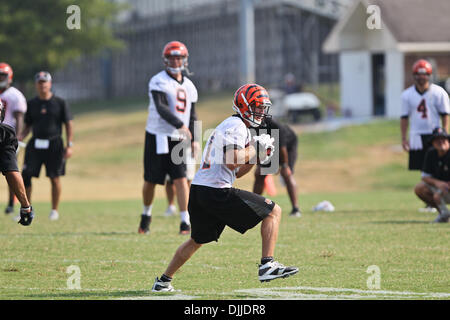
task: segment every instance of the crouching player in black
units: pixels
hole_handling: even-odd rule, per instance
[[[19,223],[26,226],[31,224],[34,217],[33,210],[27,197],[22,177],[17,166],[16,152],[18,145],[18,141],[16,137],[15,130],[11,127],[3,123],[5,113],[5,109],[0,99],[0,169],[6,179],[9,186],[12,190],[21,204]]]
[[[180,245],[163,275],[155,280],[152,291],[174,291],[171,281],[174,275],[203,244],[218,240],[226,225],[242,234],[253,228],[261,222],[261,234],[262,242],[261,261],[258,272],[258,280],[263,281],[268,281],[293,275],[298,272],[298,267],[285,266],[274,259],[274,254],[281,217],[281,208],[272,201],[254,193],[232,187],[235,179],[241,177],[250,171],[256,161],[257,155],[263,163],[273,155],[274,147],[273,143],[274,139],[267,135],[252,136],[249,128],[260,126],[268,111],[271,104],[267,91],[261,86],[254,84],[247,84],[236,90],[233,108],[237,113],[223,121],[210,136],[204,151],[200,167],[192,181],[189,198],[189,210],[191,221],[191,238]]]
[[[416,185],[415,190],[416,195],[428,205],[437,209],[439,213],[437,217],[433,222],[436,223],[448,223],[450,216],[450,212],[447,207],[447,205],[450,201],[450,137],[442,127],[438,127],[433,130],[430,140],[432,145],[426,153],[422,171],[422,181]]]
[[[297,147],[298,141],[295,132],[287,125],[274,120],[273,118],[267,118],[262,126],[256,129],[257,134],[266,133],[272,136],[272,130],[275,129],[279,130],[278,134],[279,136],[279,143],[275,145],[276,149],[278,148],[280,173],[286,186],[292,207],[290,214],[291,217],[301,217],[301,212],[299,208],[297,196],[297,186],[293,175],[295,163],[297,158]],[[255,171],[255,178],[253,192],[258,194],[262,194],[264,189],[264,183],[267,173],[264,172],[264,168],[271,168],[272,164],[270,162],[266,164],[259,164]],[[278,166],[276,166],[276,171],[278,171]]]

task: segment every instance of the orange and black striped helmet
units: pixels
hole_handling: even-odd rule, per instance
[[[261,125],[264,119],[265,119],[271,116],[268,113],[269,109],[272,105],[267,90],[263,87],[257,84],[247,84],[242,86],[235,92],[233,104],[233,110],[239,113],[241,117],[249,122],[252,127],[257,127]]]

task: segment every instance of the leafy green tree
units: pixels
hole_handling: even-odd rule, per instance
[[[0,60],[8,63],[13,67],[15,80],[20,82],[29,80],[38,70],[47,70],[52,72],[64,66],[69,61],[83,54],[93,54],[98,53],[107,48],[111,49],[123,47],[123,43],[114,36],[112,25],[118,12],[125,7],[114,2],[105,0],[0,0]],[[77,21],[73,14],[77,12],[67,9],[75,4],[79,10],[79,28],[72,28]]]

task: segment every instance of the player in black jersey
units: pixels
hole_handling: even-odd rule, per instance
[[[431,138],[432,148],[429,148],[425,155],[424,165],[422,171],[422,180],[415,188],[415,192],[418,197],[430,206],[436,208],[439,213],[434,222],[439,223],[444,223],[449,221],[450,213],[447,207],[447,203],[450,203],[450,195],[449,191],[450,187],[450,137],[444,129],[439,127],[434,129]]]
[[[296,182],[293,175],[295,163],[297,159],[297,147],[298,141],[295,132],[287,125],[271,118],[267,118],[264,125],[256,129],[259,135],[259,131],[264,130],[271,136],[271,130],[275,129],[279,130],[278,133],[279,140],[278,142],[279,146],[276,145],[276,150],[279,150],[279,163],[280,173],[286,186],[292,207],[290,216],[296,217],[300,217],[301,213],[299,208],[297,196],[297,189]],[[255,179],[253,189],[253,193],[262,194],[264,187],[264,181],[266,177],[262,168],[268,168],[272,166],[272,162],[271,163],[258,165],[255,171]],[[274,169],[278,172],[278,167]]]

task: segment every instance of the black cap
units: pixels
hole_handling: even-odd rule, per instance
[[[439,138],[440,137],[450,139],[450,137],[445,130],[441,127],[438,127],[433,130],[431,138],[431,143],[435,138]]]
[[[45,82],[53,80],[49,72],[43,71],[39,71],[35,76],[35,82],[41,81],[45,81]]]

